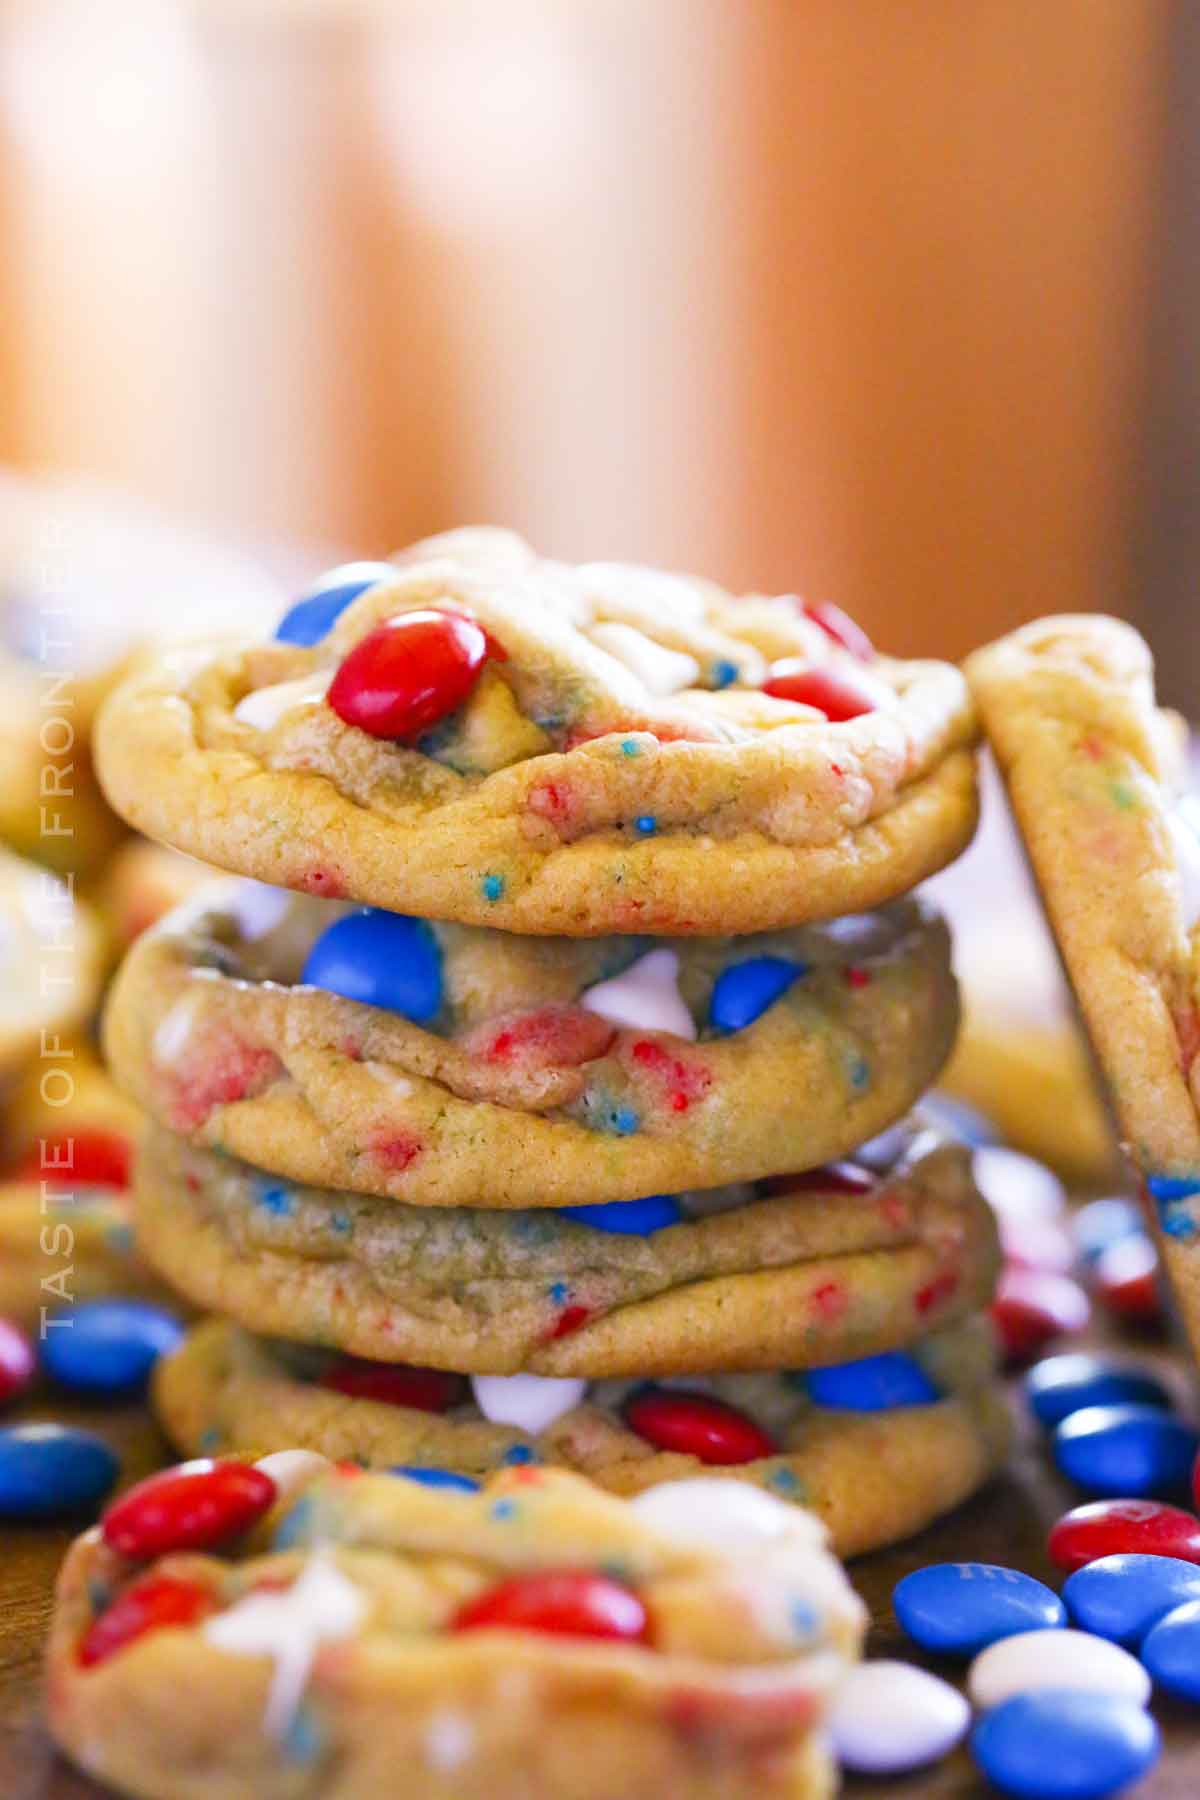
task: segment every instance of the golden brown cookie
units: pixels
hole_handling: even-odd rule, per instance
[[[81,1301],[110,1296],[170,1299],[162,1282],[137,1253],[128,1205],[120,1194],[95,1187],[44,1193],[39,1182],[0,1183],[0,1314],[36,1330],[44,1313],[57,1313]]]

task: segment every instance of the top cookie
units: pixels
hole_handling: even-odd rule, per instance
[[[879,905],[944,865],[966,845],[975,822],[972,710],[963,678],[951,666],[880,658],[845,615],[788,598],[737,600],[705,581],[612,563],[569,567],[542,559],[511,533],[474,529],[423,542],[390,564],[352,565],[291,610],[271,643],[180,652],[133,676],[104,707],[97,730],[98,769],[113,805],[134,825],[207,861],[281,885],[399,911],[535,934],[713,934],[778,928]]]

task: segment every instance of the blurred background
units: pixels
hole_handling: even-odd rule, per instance
[[[835,597],[893,651],[952,654],[1043,610],[1104,607],[1139,620],[1158,646],[1172,697],[1186,701],[1196,672],[1191,587],[1200,541],[1191,501],[1200,423],[1200,363],[1189,326],[1200,293],[1194,201],[1200,154],[1188,105],[1200,75],[1197,11],[1159,0],[376,0],[0,0],[0,461],[15,470],[82,473],[165,519],[254,557],[286,582],[339,555],[377,553],[460,520],[499,520],[564,556],[648,558],[751,586]]]

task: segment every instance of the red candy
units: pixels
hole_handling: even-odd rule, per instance
[[[769,1177],[759,1185],[768,1196],[796,1192],[822,1192],[856,1194],[870,1193],[880,1184],[880,1176],[862,1166],[849,1161],[841,1161],[794,1174]]]
[[[31,1381],[35,1368],[35,1357],[33,1348],[25,1335],[14,1323],[0,1317],[0,1405],[7,1403],[23,1390]]]
[[[43,1140],[26,1154],[14,1172],[17,1180],[44,1180],[51,1185],[126,1188],[129,1184],[133,1148],[128,1139],[119,1134],[102,1130],[92,1130],[66,1134]]]
[[[989,1312],[1007,1359],[1015,1364],[1031,1360],[1055,1338],[1085,1328],[1091,1311],[1086,1295],[1077,1283],[1065,1276],[1041,1270],[1007,1266],[1003,1271]]]
[[[651,1387],[634,1394],[625,1407],[626,1422],[635,1433],[659,1449],[692,1456],[708,1465],[739,1465],[776,1454],[776,1446],[768,1434],[738,1409],[702,1394]]]
[[[648,1618],[641,1600],[628,1588],[604,1576],[574,1571],[548,1571],[513,1577],[487,1590],[461,1608],[452,1624],[457,1631],[491,1627],[594,1639],[644,1642],[648,1635]]]
[[[800,607],[805,616],[820,627],[830,639],[860,659],[866,661],[872,660],[875,654],[873,644],[864,630],[841,608],[832,602],[800,600]]]
[[[399,614],[374,629],[351,650],[339,668],[328,690],[328,703],[340,719],[378,738],[405,739],[422,732],[460,707],[472,691],[488,655],[488,637],[476,622],[457,613],[422,610]]]
[[[1136,1323],[1152,1323],[1161,1318],[1162,1310],[1157,1251],[1148,1236],[1137,1233],[1113,1242],[1101,1252],[1093,1267],[1093,1279],[1097,1296],[1113,1313]]]
[[[1182,1509],[1161,1502],[1134,1498],[1105,1500],[1079,1506],[1061,1517],[1048,1536],[1048,1552],[1054,1564],[1069,1573],[1110,1554],[1153,1554],[1200,1564],[1200,1519]]]
[[[838,669],[813,664],[795,658],[781,660],[772,665],[762,690],[769,695],[810,705],[823,713],[832,722],[843,722],[876,710],[881,700],[880,688],[864,678]]]
[[[158,1473],[135,1485],[109,1508],[102,1522],[103,1537],[111,1547],[127,1557],[146,1560],[175,1551],[207,1549],[243,1533],[267,1511],[278,1496],[275,1482],[266,1473],[243,1462],[200,1459]]]
[[[171,1626],[192,1626],[216,1609],[211,1593],[194,1582],[151,1573],[133,1583],[92,1623],[79,1646],[79,1662],[86,1667],[94,1666],[149,1632]]]
[[[320,1386],[351,1396],[432,1413],[443,1413],[466,1398],[467,1383],[461,1375],[439,1370],[372,1362],[347,1356],[335,1360],[320,1378]]]

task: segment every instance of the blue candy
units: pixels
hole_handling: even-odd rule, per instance
[[[720,1032],[736,1032],[749,1026],[807,972],[807,965],[794,960],[773,956],[759,956],[735,963],[722,970],[714,985],[709,1006],[709,1024]]]
[[[1072,1413],[1089,1407],[1135,1404],[1169,1410],[1172,1400],[1165,1386],[1152,1374],[1094,1355],[1081,1352],[1053,1356],[1038,1363],[1025,1377],[1025,1395],[1039,1423],[1054,1428]]]
[[[977,1725],[971,1740],[971,1749],[981,1771],[1003,1793],[1019,1800],[1105,1800],[1145,1774],[1157,1760],[1161,1748],[1158,1727],[1146,1711],[1131,1700],[1095,1692],[1046,1689],[1016,1695],[996,1707]]]
[[[844,1363],[811,1369],[803,1373],[802,1380],[814,1405],[830,1409],[869,1412],[930,1404],[940,1399],[939,1392],[915,1358],[901,1352],[888,1352]]]
[[[1200,1566],[1174,1557],[1135,1553],[1119,1553],[1100,1558],[1073,1573],[1064,1585],[1063,1596],[1074,1622],[1082,1629],[1128,1647],[1136,1647],[1155,1624],[1175,1608],[1200,1600]]]
[[[1182,1421],[1151,1405],[1091,1406],[1068,1416],[1056,1429],[1053,1441],[1055,1459],[1062,1473],[1088,1492],[1104,1495],[1169,1497],[1187,1484],[1200,1444],[1200,1433]]]
[[[44,1520],[96,1511],[117,1480],[120,1463],[110,1447],[93,1432],[51,1423],[29,1423],[0,1430],[0,1518],[11,1520]]]
[[[397,1465],[391,1468],[390,1473],[404,1477],[426,1487],[459,1491],[474,1492],[480,1489],[482,1483],[472,1478],[456,1472],[435,1467],[426,1467],[414,1465]]]
[[[1144,1232],[1146,1227],[1141,1211],[1132,1201],[1122,1198],[1107,1198],[1090,1203],[1079,1210],[1071,1219],[1071,1230],[1081,1256],[1090,1264],[1110,1245],[1124,1238]]]
[[[292,606],[281,621],[274,634],[277,641],[309,647],[322,640],[347,606],[369,588],[380,581],[397,578],[397,570],[392,564],[361,561],[338,566],[326,573],[312,589]]]
[[[436,936],[424,921],[374,908],[365,908],[344,916],[327,929],[310,949],[302,974],[302,981],[346,997],[396,1012],[418,1023],[428,1023],[440,1012],[443,996],[441,952]]]
[[[903,1630],[924,1649],[940,1654],[971,1657],[998,1640],[1025,1632],[1066,1626],[1067,1612],[1061,1600],[1047,1587],[1029,1575],[1006,1567],[970,1562],[936,1564],[913,1571],[898,1583],[893,1594],[894,1612]]]
[[[657,1195],[625,1202],[611,1202],[557,1209],[561,1215],[605,1232],[617,1234],[646,1236],[680,1222],[683,1215],[678,1202],[673,1196]]]
[[[121,1395],[143,1389],[157,1360],[177,1347],[184,1335],[184,1328],[173,1314],[148,1302],[122,1299],[101,1299],[80,1303],[49,1323],[40,1354],[45,1372],[61,1385],[87,1395]]]
[[[1141,1647],[1141,1660],[1156,1683],[1174,1695],[1193,1702],[1200,1702],[1200,1601],[1193,1600],[1173,1609],[1152,1628]]]

